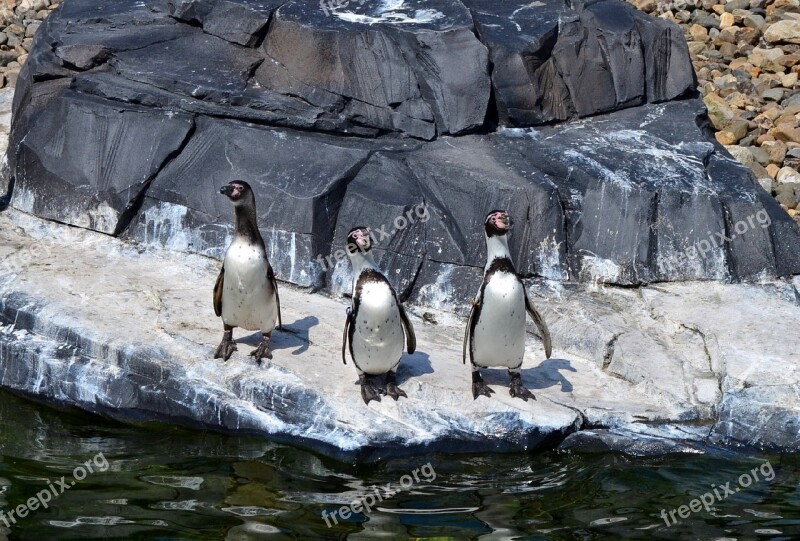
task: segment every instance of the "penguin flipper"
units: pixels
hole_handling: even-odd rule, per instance
[[[395,300],[398,307],[402,323],[406,333],[407,351],[409,354],[413,354],[416,350],[416,339],[414,330],[402,304],[397,299],[395,294]]]
[[[525,298],[526,309],[529,314],[536,325],[540,335],[545,351],[546,357],[550,359],[552,351],[552,346],[550,332],[542,315],[534,306],[530,300],[523,283],[523,290]]]
[[[466,364],[467,352],[468,345],[470,341],[471,331],[473,327],[474,323],[474,318],[476,317],[479,300],[474,300],[467,323],[465,331],[462,354],[462,360],[463,364]]]
[[[222,298],[224,286],[224,266],[223,266],[216,281],[213,292],[213,303],[214,309],[216,316],[221,317],[222,313]]]
[[[351,308],[347,308],[347,314],[343,333],[342,352],[342,359],[344,364],[346,365],[346,353],[348,342],[349,334],[349,330],[352,323],[353,317],[353,312]]]
[[[282,322],[280,300],[277,281],[272,268],[268,263],[267,268],[267,277],[271,284],[275,293],[275,297],[277,310],[278,325],[277,329],[282,330]]]

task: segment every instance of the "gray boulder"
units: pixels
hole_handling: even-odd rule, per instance
[[[475,290],[469,281],[484,264],[481,220],[491,208],[508,208],[518,221],[510,243],[520,273],[554,280],[627,285],[701,279],[733,281],[800,273],[800,231],[748,172],[708,136],[702,103],[691,96],[694,73],[678,28],[615,0],[530,3],[446,0],[371,3],[252,0],[160,0],[101,3],[94,0],[66,0],[42,25],[18,82],[5,185],[15,185],[11,205],[46,218],[168,248],[220,257],[229,238],[231,216],[215,193],[220,185],[236,177],[256,184],[261,223],[279,278],[301,286],[347,292],[350,266],[340,253],[345,232],[357,224],[380,230],[379,258],[404,300],[461,310]]]

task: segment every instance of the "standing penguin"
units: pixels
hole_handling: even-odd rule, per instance
[[[260,366],[264,357],[271,359],[272,355],[268,345],[276,322],[281,329],[280,302],[276,278],[267,257],[264,242],[257,226],[255,196],[249,184],[240,180],[234,180],[219,190],[234,204],[236,234],[225,255],[223,265],[214,288],[213,301],[216,315],[222,318],[224,326],[223,338],[215,353],[214,358],[223,358],[226,362],[237,348],[232,335],[233,328],[238,327],[252,331],[258,330],[262,331],[262,339],[257,349],[250,354]]]
[[[472,390],[474,399],[481,395],[489,397],[495,392],[487,386],[481,377],[480,368],[503,366],[507,367],[511,378],[510,395],[525,400],[536,397],[522,385],[520,370],[524,355],[526,311],[530,314],[539,331],[547,359],[551,354],[551,341],[549,331],[543,318],[530,301],[523,283],[516,271],[510,257],[507,234],[513,223],[506,211],[494,210],[487,215],[484,223],[487,252],[484,280],[474,301],[465,333],[463,349],[463,360],[465,364],[468,347],[472,366]]]
[[[353,266],[354,278],[352,304],[348,311],[343,334],[342,359],[346,365],[346,350],[349,343],[349,352],[358,372],[363,400],[367,404],[372,400],[381,401],[380,390],[370,383],[367,376],[385,375],[385,394],[397,401],[400,396],[407,397],[406,393],[396,386],[396,371],[403,351],[405,330],[406,350],[412,355],[416,347],[416,340],[413,328],[390,283],[378,269],[371,252],[372,245],[369,230],[363,227],[356,227],[349,232],[346,247]]]

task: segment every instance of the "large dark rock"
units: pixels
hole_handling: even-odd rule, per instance
[[[253,47],[262,39],[273,11],[286,1],[284,0],[167,0],[170,15],[180,20],[201,25],[204,32],[246,47]]]
[[[269,257],[279,277],[304,286],[322,287],[321,267],[315,260],[317,254],[325,253],[333,240],[333,231],[348,182],[368,158],[369,150],[339,145],[333,140],[312,134],[290,133],[229,120],[201,117],[192,138],[183,151],[158,174],[129,233],[133,238],[177,250],[195,252],[220,257],[233,236],[233,213],[229,202],[219,195],[219,187],[234,179],[248,179],[257,195],[257,207],[263,231]]]
[[[232,214],[216,190],[234,177],[252,181],[258,193],[259,219],[278,278],[305,286],[345,292],[350,286],[349,265],[341,250],[346,231],[358,224],[376,229],[378,258],[403,298],[429,305],[460,308],[476,291],[484,262],[482,220],[488,210],[507,207],[517,220],[510,244],[519,272],[553,280],[594,281],[629,285],[660,281],[705,279],[736,280],[800,273],[800,234],[795,224],[758,185],[750,173],[708,137],[702,103],[691,96],[696,81],[680,29],[615,0],[560,2],[461,0],[358,2],[282,0],[65,0],[41,27],[18,83],[8,161],[9,179],[16,181],[11,205],[47,218],[178,250],[220,256],[230,237]]]
[[[678,27],[668,22],[645,15],[626,3],[613,1],[573,2],[573,8],[560,1],[530,2],[523,0],[500,2],[492,0],[464,0],[471,8],[481,38],[488,44],[494,68],[492,77],[500,123],[513,126],[534,125],[578,116],[582,117],[632,106],[666,101],[691,93],[695,87],[694,72],[688,58],[688,48]]]
[[[489,106],[490,86],[487,48],[474,36],[472,20],[468,11],[459,0],[415,1],[389,12],[386,1],[375,7],[371,2],[323,11],[318,5],[300,0],[293,0],[278,9],[264,45],[267,58],[255,75],[261,86],[285,94],[296,95],[314,105],[336,109],[355,123],[382,131],[395,131],[430,140],[438,133],[458,134],[482,127]]]
[[[130,106],[121,110],[113,104],[67,91],[42,109],[16,149],[14,202],[16,207],[42,217],[107,233],[119,232],[138,210],[139,202],[150,182],[169,157],[179,149],[192,128],[193,121],[188,115]]]

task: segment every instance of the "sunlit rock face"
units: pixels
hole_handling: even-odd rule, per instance
[[[247,180],[256,188],[260,224],[278,277],[293,284],[338,292],[350,288],[349,263],[337,254],[350,227],[363,224],[376,230],[378,260],[402,296],[423,305],[457,309],[476,292],[484,260],[482,220],[489,209],[507,208],[517,220],[510,246],[520,273],[556,280],[625,285],[698,279],[738,280],[800,273],[800,234],[792,221],[741,166],[706,134],[703,104],[695,98],[692,65],[678,28],[617,1],[384,0],[380,1],[302,0],[66,0],[41,26],[17,87],[7,180],[14,179],[11,206],[41,217],[169,249],[219,257],[231,236],[232,214],[217,188],[235,178]]]

